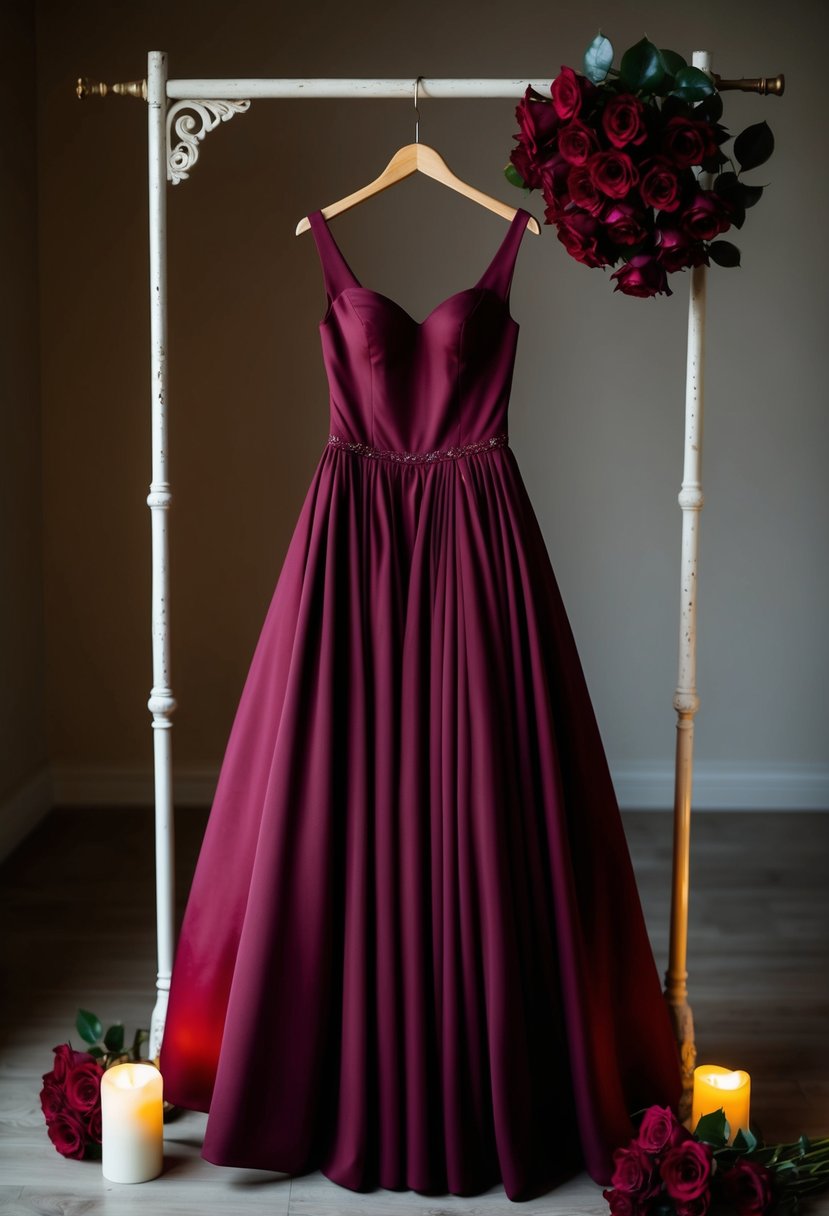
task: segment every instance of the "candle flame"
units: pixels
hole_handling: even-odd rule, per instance
[[[158,1073],[156,1069],[148,1065],[123,1064],[108,1070],[107,1075],[109,1082],[119,1088],[126,1089],[137,1089],[148,1085]]]
[[[710,1074],[705,1077],[705,1082],[714,1088],[726,1090],[734,1090],[740,1088],[745,1082],[745,1075],[741,1070],[724,1074]]]

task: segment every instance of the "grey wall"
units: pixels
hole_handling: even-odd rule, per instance
[[[826,437],[825,7],[816,3],[583,4],[389,3],[286,5],[43,3],[37,9],[39,216],[49,754],[66,791],[90,791],[103,772],[117,786],[150,770],[149,514],[145,502],[150,473],[145,105],[128,98],[78,104],[71,89],[79,73],[114,81],[143,77],[148,49],[167,50],[171,76],[531,76],[541,87],[566,63],[575,64],[599,26],[622,49],[644,34],[682,52],[707,47],[723,75],[787,72],[789,87],[783,100],[729,94],[725,118],[732,130],[767,117],[778,151],[756,178],[770,187],[738,237],[745,265],[711,272],[699,620],[698,793],[710,805],[828,804],[824,708],[827,683]],[[218,766],[265,610],[328,428],[327,395],[317,328],[325,300],[313,239],[292,235],[298,218],[371,180],[415,130],[408,101],[261,101],[207,137],[191,181],[169,190],[173,686],[178,699],[173,748],[178,774],[207,779]],[[545,225],[540,238],[525,234],[513,286],[512,311],[521,324],[511,415],[511,440],[542,526],[571,618],[620,793],[626,803],[667,803],[672,759],[677,633],[686,292],[682,277],[672,298],[640,301],[611,294],[606,277],[572,262]],[[392,296],[417,317],[478,275],[503,235],[504,221],[426,179],[410,179],[333,221],[336,237],[362,281]],[[462,178],[543,218],[541,198],[524,199],[501,175],[516,131],[513,101],[423,101],[420,130]]]

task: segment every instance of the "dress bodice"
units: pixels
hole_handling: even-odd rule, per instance
[[[360,284],[339,248],[320,209],[308,216],[322,265],[328,308],[319,326],[330,393],[330,430],[333,441],[360,449],[422,457],[506,438],[508,408],[519,326],[509,313],[509,292],[517,253],[530,213],[519,207],[491,262],[474,285],[448,296],[419,323],[391,298]]]

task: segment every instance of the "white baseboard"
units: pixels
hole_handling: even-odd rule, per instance
[[[0,861],[4,860],[45,817],[54,804],[52,778],[49,768],[45,767],[0,803]]]
[[[829,764],[759,764],[701,761],[695,764],[693,778],[692,807],[699,810],[798,811],[829,810]],[[673,805],[674,769],[670,763],[610,766],[620,806],[627,809],[671,810]]]
[[[692,802],[696,810],[829,810],[829,765],[807,764],[748,765],[733,763],[700,761],[695,765]],[[56,805],[153,805],[153,775],[149,769],[58,768],[54,772],[54,800]],[[611,766],[615,786],[621,807],[625,809],[671,810],[673,802],[673,767],[670,762]],[[174,770],[174,801],[177,806],[207,806],[211,804],[218,776],[218,768]]]

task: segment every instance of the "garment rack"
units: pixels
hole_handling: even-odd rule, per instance
[[[144,100],[148,106],[148,126],[152,477],[147,501],[151,514],[153,683],[148,703],[154,736],[154,780],[158,973],[156,1001],[151,1018],[149,1056],[158,1055],[164,1029],[174,953],[174,822],[171,733],[175,704],[170,671],[168,514],[172,501],[168,454],[167,295],[166,184],[184,182],[197,162],[203,139],[219,125],[248,110],[252,99],[319,98],[411,98],[415,82],[410,79],[168,79],[167,52],[151,51],[145,79],[111,86],[79,77],[75,91],[80,99],[112,93]],[[677,715],[672,892],[669,964],[665,979],[665,995],[672,1017],[681,1058],[686,1106],[696,1057],[692,1015],[688,1003],[686,966],[689,886],[690,826],[694,719],[700,703],[696,691],[696,622],[699,516],[703,503],[701,468],[706,266],[698,267],[690,273],[684,467],[679,499],[682,515],[679,675],[673,702]],[[433,79],[418,77],[417,85],[421,98],[503,98],[518,103],[532,81],[525,79]],[[723,80],[714,76],[718,88],[781,95],[784,77]],[[710,54],[694,52],[693,65],[710,73]]]

